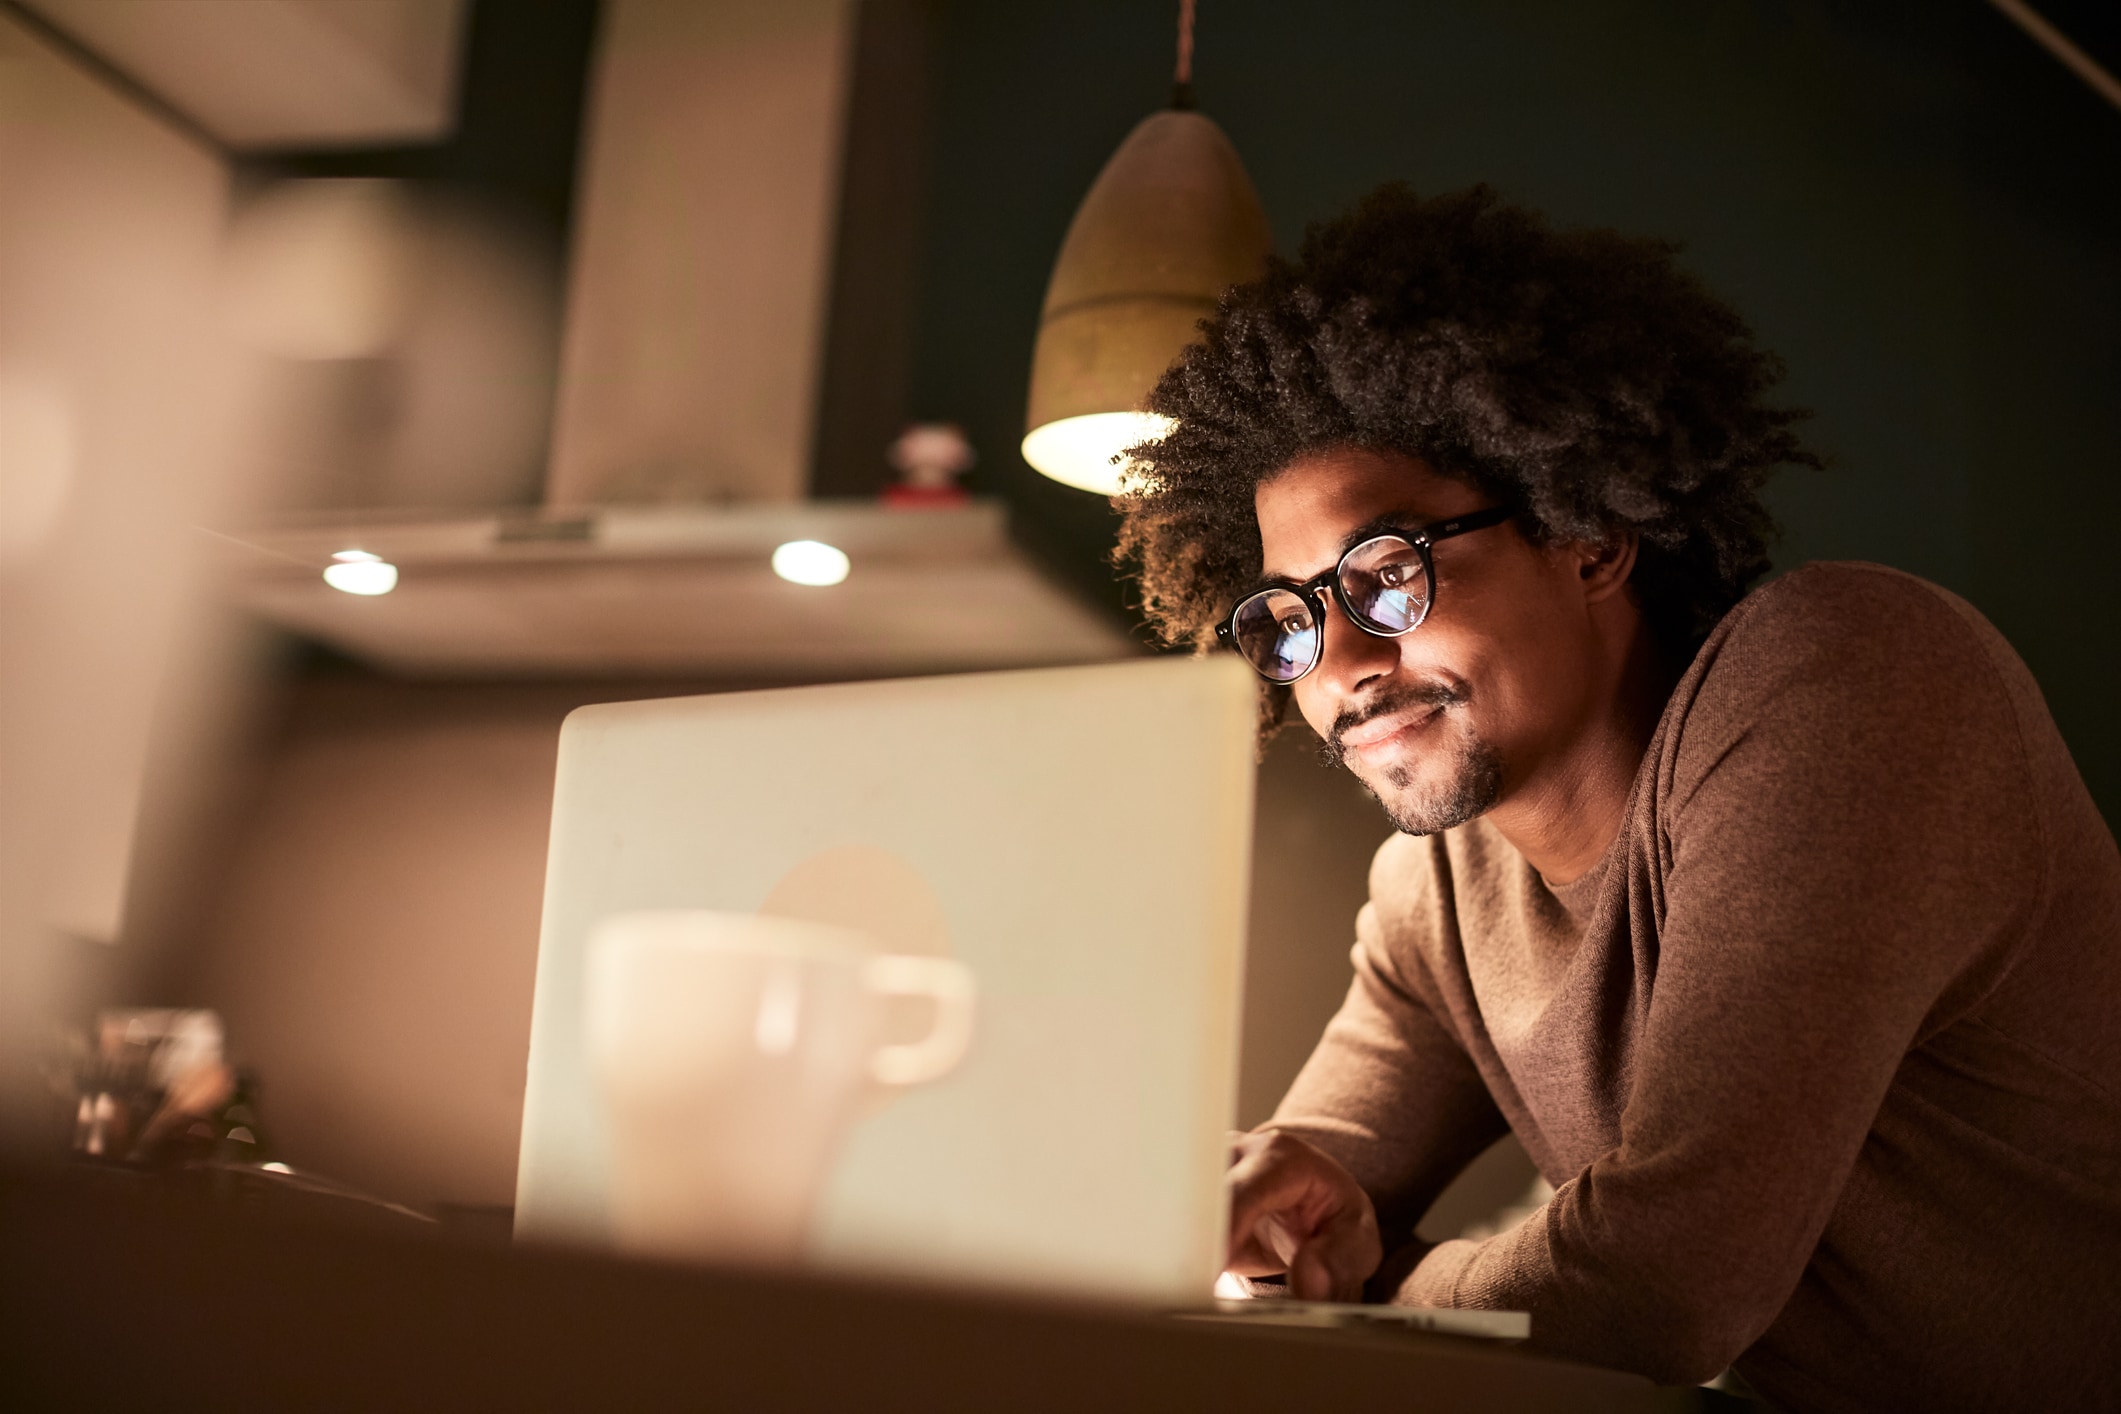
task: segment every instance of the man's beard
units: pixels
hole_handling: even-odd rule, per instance
[[[1491,745],[1469,728],[1438,745],[1452,757],[1442,782],[1417,791],[1417,772],[1405,763],[1389,766],[1382,775],[1391,794],[1350,768],[1400,831],[1412,835],[1430,835],[1464,824],[1490,809],[1501,798],[1502,762]],[[1382,714],[1425,706],[1440,713],[1435,726],[1445,729],[1463,722],[1450,716],[1469,700],[1465,690],[1440,685],[1405,689],[1341,711],[1318,750],[1322,762],[1336,767],[1347,764],[1343,733]]]

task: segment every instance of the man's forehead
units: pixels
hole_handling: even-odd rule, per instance
[[[1269,578],[1305,580],[1329,568],[1350,545],[1365,534],[1388,526],[1411,527],[1465,511],[1472,489],[1445,478],[1406,455],[1349,449],[1298,459],[1255,489],[1255,509],[1261,533],[1264,575]]]

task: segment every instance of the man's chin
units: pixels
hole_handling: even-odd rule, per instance
[[[1486,812],[1499,800],[1502,784],[1501,761],[1486,743],[1476,738],[1465,740],[1446,763],[1427,763],[1428,771],[1412,763],[1392,765],[1379,772],[1354,772],[1401,832],[1413,835],[1431,835],[1462,825]]]

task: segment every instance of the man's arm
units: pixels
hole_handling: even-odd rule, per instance
[[[1413,1227],[1439,1192],[1507,1127],[1478,1073],[1387,950],[1376,902],[1359,914],[1350,992],[1272,1119],[1233,1152],[1231,1269],[1253,1276],[1287,1269],[1295,1295],[1353,1300],[1377,1263],[1379,1242],[1387,1251],[1411,1240]],[[1373,872],[1373,901],[1386,873],[1383,850]]]

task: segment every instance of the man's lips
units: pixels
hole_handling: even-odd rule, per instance
[[[1371,698],[1360,706],[1351,705],[1339,713],[1321,746],[1320,759],[1328,765],[1348,765],[1351,751],[1366,764],[1379,766],[1406,750],[1413,739],[1435,724],[1448,710],[1465,705],[1471,695],[1462,685],[1450,683],[1425,683]]]
[[[1402,738],[1427,725],[1442,713],[1443,708],[1437,705],[1423,704],[1380,714],[1347,729],[1339,734],[1339,743],[1343,749],[1354,751],[1367,760],[1398,744]]]

